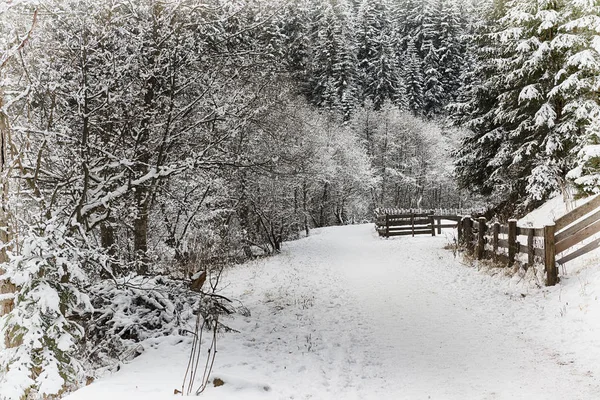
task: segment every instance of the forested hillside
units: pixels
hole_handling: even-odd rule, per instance
[[[19,398],[27,392],[56,396],[80,384],[84,370],[113,365],[117,356],[143,338],[175,332],[196,309],[206,316],[236,310],[215,307],[214,297],[191,295],[185,287],[191,273],[209,271],[203,292],[215,292],[223,267],[280,251],[283,242],[310,233],[311,228],[369,220],[375,207],[461,207],[481,200],[527,206],[567,187],[569,178],[583,191],[597,191],[600,67],[600,8],[593,0],[516,0],[512,1],[426,0],[207,0],[133,1],[15,0],[0,4],[0,165],[2,192],[0,253],[3,287],[0,300],[8,313],[0,319],[0,352],[0,396]]]

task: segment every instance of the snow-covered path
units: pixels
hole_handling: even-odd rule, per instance
[[[600,385],[593,366],[577,362],[558,350],[544,324],[536,322],[539,306],[517,293],[506,293],[488,276],[462,265],[444,245],[451,241],[450,235],[410,237],[387,240],[378,238],[370,224],[317,230],[307,238],[287,244],[281,255],[237,267],[227,273],[224,295],[240,299],[253,313],[251,317],[237,316],[227,322],[241,333],[222,336],[213,375],[225,380],[225,386],[208,388],[204,395],[208,399],[511,399],[594,399],[600,396]],[[105,398],[119,394],[128,399],[172,399],[173,388],[180,387],[188,350],[187,341],[177,344],[162,342],[114,375],[103,379],[72,395],[72,399]]]

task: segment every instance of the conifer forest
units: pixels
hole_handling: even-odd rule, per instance
[[[133,359],[137,343],[150,338],[183,333],[183,322],[198,319],[197,329],[216,335],[229,329],[219,316],[246,310],[218,294],[222,271],[248,261],[278,254],[288,241],[311,235],[314,228],[372,222],[375,209],[487,208],[506,216],[520,216],[557,194],[571,192],[583,196],[600,192],[600,0],[8,0],[0,2],[0,399],[60,398],[84,384],[91,371],[112,370],[128,353]]]

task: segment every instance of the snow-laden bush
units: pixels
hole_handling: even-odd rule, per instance
[[[84,312],[77,317],[85,328],[85,338],[82,342],[82,354],[91,369],[106,367],[110,368],[123,361],[127,361],[138,355],[140,351],[138,343],[146,339],[170,335],[182,334],[187,323],[201,306],[201,294],[190,291],[187,282],[169,279],[161,276],[151,277],[134,276],[110,280],[102,280],[88,289],[93,307],[93,312]]]
[[[22,241],[18,254],[9,254],[9,261],[0,267],[6,271],[0,278],[8,281],[17,287],[14,299],[14,310],[0,318],[0,391],[0,399],[20,399],[28,395],[49,398],[59,395],[76,384],[80,376],[81,366],[74,354],[77,341],[83,336],[83,327],[68,318],[74,308],[92,310],[88,296],[80,290],[87,277],[82,266],[90,260],[66,235],[64,231],[49,224],[45,229],[31,230]]]
[[[108,257],[71,237],[56,226],[49,226],[42,230],[31,230],[20,244],[19,252],[10,254],[10,261],[0,266],[5,272],[0,278],[17,286],[12,312],[0,318],[0,380],[0,399],[47,398],[59,397],[67,391],[76,387],[95,371],[113,367],[140,354],[143,348],[138,345],[146,339],[170,335],[193,334],[196,317],[207,318],[210,313],[230,313],[236,311],[228,300],[218,295],[191,290],[189,281],[171,279],[161,276],[131,276],[119,278],[98,279],[100,266],[111,263]],[[217,281],[220,270],[212,272]],[[221,305],[217,310],[214,306],[215,302]]]
[[[138,355],[142,351],[139,343],[149,338],[193,332],[196,316],[207,317],[210,312],[229,313],[236,311],[228,300],[219,296],[190,290],[189,281],[175,280],[160,276],[151,277],[133,276],[97,280],[91,284],[89,278],[98,277],[97,267],[109,261],[102,253],[87,248],[83,243],[77,242],[54,225],[42,230],[32,230],[23,240],[18,253],[11,253],[9,262],[0,266],[5,272],[0,278],[17,286],[13,311],[0,318],[0,394],[0,399],[45,398],[58,397],[81,382],[95,370],[113,367]],[[215,296],[222,307],[214,311]]]

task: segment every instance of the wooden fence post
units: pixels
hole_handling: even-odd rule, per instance
[[[440,218],[437,219],[438,225],[438,232],[437,232],[440,236],[442,232],[441,229],[442,229],[441,224],[442,219]]]
[[[496,222],[493,225],[493,239],[492,243],[493,249],[493,254],[494,258],[497,255],[498,251],[498,244],[500,228],[500,223]]]
[[[412,233],[412,237],[416,236],[415,235],[414,230],[414,212],[411,212],[411,221]]]
[[[528,233],[527,243],[528,253],[528,262],[526,268],[527,269],[532,266],[533,266],[534,262],[535,253],[534,244],[534,229],[530,229]]]
[[[558,281],[558,270],[556,266],[555,259],[555,225],[550,225],[548,226],[544,226],[544,239],[545,261],[545,267],[547,276],[546,286],[554,286]]]
[[[464,236],[466,248],[468,251],[472,253],[473,249],[473,222],[470,216],[468,216],[464,218],[463,230],[464,228]]]
[[[476,259],[480,260],[484,258],[485,248],[485,234],[487,229],[486,222],[486,218],[481,216],[478,220],[478,227],[479,225],[476,255]]]
[[[517,242],[517,220],[512,219],[508,221],[508,267],[511,267],[514,263],[517,252],[518,245]]]
[[[433,215],[430,215],[431,230],[432,236],[434,236],[436,235],[435,228],[435,219]]]
[[[389,238],[389,216],[390,215],[386,214],[385,219],[386,222],[385,223],[386,227],[385,232],[385,237],[388,238]]]

